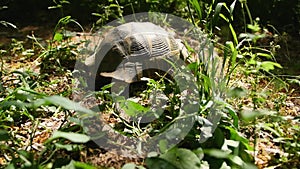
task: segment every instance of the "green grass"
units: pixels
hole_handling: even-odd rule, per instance
[[[1,63],[0,104],[0,164],[7,168],[53,168],[57,167],[84,168],[90,168],[109,167],[108,161],[101,161],[99,155],[107,153],[92,144],[93,136],[87,132],[87,125],[83,125],[83,119],[95,119],[101,113],[113,123],[111,128],[123,135],[143,139],[162,134],[170,126],[175,130],[169,131],[173,136],[177,134],[175,129],[181,129],[185,126],[173,126],[185,120],[193,119],[195,123],[191,125],[191,129],[179,144],[175,145],[169,143],[167,139],[160,140],[157,146],[160,153],[153,152],[138,160],[128,159],[115,164],[124,168],[174,168],[178,169],[207,167],[214,168],[256,168],[255,163],[259,168],[275,166],[282,168],[296,168],[299,164],[299,114],[294,101],[300,96],[292,90],[292,86],[274,72],[283,67],[275,61],[276,42],[272,41],[267,45],[261,44],[269,34],[258,20],[252,18],[251,11],[246,1],[235,1],[230,4],[224,2],[214,1],[210,2],[189,1],[175,1],[179,7],[186,3],[189,7],[182,13],[197,28],[201,27],[217,48],[219,58],[212,55],[214,48],[208,48],[208,57],[202,57],[202,50],[195,54],[200,57],[185,68],[176,69],[175,83],[167,80],[149,80],[146,89],[137,94],[138,101],[121,97],[115,97],[109,94],[110,85],[104,87],[101,91],[85,93],[79,90],[74,90],[75,80],[70,76],[73,69],[72,62],[78,58],[80,54],[79,47],[82,42],[74,43],[67,27],[71,24],[75,24],[83,30],[82,26],[74,19],[69,16],[64,16],[58,22],[54,30],[52,39],[41,40],[33,35],[29,36],[30,41],[12,40],[10,47],[1,49],[0,56]],[[123,4],[115,1],[105,7],[106,14],[93,14],[100,17],[98,22],[104,23],[115,17],[123,17]],[[159,98],[155,101],[167,103],[160,116],[155,111],[150,111],[149,99],[156,95],[152,93],[164,93],[166,97]],[[244,32],[238,32],[235,28],[234,24],[236,12],[242,13]],[[131,119],[154,117],[159,116],[155,121],[142,124]],[[265,148],[272,149],[278,153],[267,153],[270,159],[261,162]],[[60,8],[62,16],[67,1],[61,1],[51,8]],[[196,109],[194,109],[195,103],[186,103],[182,110],[177,108],[187,100],[197,100]],[[87,102],[88,109],[78,103],[73,102],[69,98],[79,100],[83,103]],[[217,41],[216,35],[221,35],[221,31],[226,31],[226,37],[221,37],[221,42]],[[151,9],[155,9],[160,5],[153,1],[149,1]],[[297,84],[297,79],[290,76],[288,80]],[[218,120],[213,126],[207,118]],[[187,46],[190,53],[196,52],[192,46]],[[118,106],[123,107],[123,112],[117,108],[115,102],[121,102]],[[194,92],[188,94],[184,92],[193,89]],[[184,84],[190,78],[192,83]],[[137,143],[135,151],[140,151]],[[5,25],[12,25],[5,22],[1,23]],[[40,71],[36,71],[35,67],[39,67]],[[112,156],[117,160],[120,156]],[[100,126],[91,126],[96,128]]]

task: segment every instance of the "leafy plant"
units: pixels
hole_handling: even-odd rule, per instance
[[[34,41],[37,46],[42,48],[42,51],[39,57],[40,59],[41,57],[41,70],[45,72],[49,71],[50,70],[60,71],[64,71],[64,68],[69,69],[73,69],[74,66],[76,61],[76,57],[78,56],[78,46],[81,42],[76,43],[72,43],[71,38],[75,35],[65,29],[66,26],[71,23],[75,23],[82,31],[83,29],[80,24],[73,19],[72,20],[71,16],[67,16],[62,18],[58,21],[58,22],[54,30],[54,34],[47,47],[43,47],[34,36],[31,37]]]
[[[56,4],[53,6],[48,7],[48,9],[59,9],[61,13],[61,17],[62,17],[66,16],[64,14],[63,6],[67,4],[70,4],[70,2],[66,0],[60,0],[56,1],[58,0],[54,0],[52,1]]]
[[[62,153],[62,151],[73,152],[77,152],[81,150],[82,146],[81,144],[88,142],[90,138],[84,134],[72,132],[71,128],[74,128],[74,126],[69,129],[65,127],[61,126],[63,130],[65,130],[68,132],[59,131],[55,131],[49,139],[45,141],[43,150],[37,152],[33,147],[33,138],[37,130],[38,120],[33,127],[32,125],[32,131],[28,133],[30,136],[30,142],[24,150],[21,144],[25,144],[21,139],[17,139],[18,133],[14,133],[14,131],[1,130],[1,147],[3,155],[7,157],[8,163],[7,167],[14,168],[52,168],[52,166],[60,166],[69,165],[80,166],[86,168],[92,168],[91,166],[79,162],[75,162],[71,160],[63,161],[60,158],[60,156],[54,157],[58,153]],[[78,112],[84,113],[84,115],[91,114],[94,112],[82,107],[77,103],[71,101],[63,97],[57,96],[48,96],[40,95],[38,98],[32,97],[38,93],[35,92],[30,94],[26,96],[24,94],[23,97],[30,99],[31,97],[31,101],[27,103],[26,102],[10,101],[5,101],[0,104],[1,110],[1,114],[8,116],[9,114],[8,110],[14,107],[21,108],[21,110],[15,108],[15,112],[25,112],[26,117],[28,117],[30,121],[34,122],[37,119],[32,114],[40,109],[47,109],[47,107],[53,105],[59,109],[59,107],[63,108],[65,111],[70,110],[74,110]],[[2,125],[1,128],[4,129],[11,128],[8,126]],[[29,147],[31,147],[30,149],[26,149]],[[57,161],[53,160],[57,158]],[[69,116],[65,116],[66,118]]]
[[[274,74],[274,70],[282,67],[276,61],[274,53],[277,48],[276,43],[269,39],[271,33],[265,27],[266,20],[257,18],[257,11],[262,11],[268,14],[259,16],[261,18],[268,17],[271,8],[279,8],[282,3],[291,4],[284,1],[273,0],[269,2],[251,1],[220,1],[172,0],[161,3],[156,0],[138,1],[134,0],[104,1],[75,2],[60,0],[55,2],[49,9],[60,9],[61,18],[55,26],[52,38],[48,41],[46,47],[35,35],[28,36],[34,43],[33,49],[26,49],[25,45],[26,41],[13,40],[9,49],[0,51],[1,60],[0,109],[0,160],[5,159],[7,168],[95,168],[88,164],[81,162],[79,156],[87,147],[92,138],[86,134],[81,119],[87,116],[92,118],[99,115],[61,96],[48,96],[47,87],[56,86],[57,82],[43,79],[47,72],[56,76],[55,72],[64,72],[71,69],[78,56],[78,43],[72,42],[72,37],[77,35],[67,30],[70,25],[74,24],[83,30],[82,26],[72,17],[66,15],[73,4],[81,4],[81,8],[85,7],[92,8],[97,19],[96,25],[102,25],[116,18],[123,20],[123,16],[133,13],[158,10],[187,18],[197,27],[202,27],[214,44],[207,45],[208,59],[202,52],[196,53],[192,46],[185,42],[189,53],[199,58],[184,69],[177,72],[177,84],[163,77],[159,80],[148,79],[147,89],[142,92],[138,91],[135,98],[116,97],[106,92],[112,85],[105,86],[102,91],[95,93],[97,99],[104,102],[98,110],[102,113],[111,112],[110,118],[117,121],[113,123],[113,128],[123,135],[141,138],[153,137],[162,133],[179,120],[188,120],[191,116],[195,122],[191,127],[190,131],[176,147],[168,143],[167,139],[162,139],[157,146],[161,154],[155,152],[149,153],[143,164],[126,163],[123,169],[166,168],[170,169],[193,168],[256,168],[253,164],[257,157],[249,154],[256,154],[258,145],[264,141],[261,135],[277,147],[279,153],[271,156],[270,165],[281,167],[297,167],[299,156],[299,117],[286,116],[281,110],[288,98],[287,87],[284,81]],[[4,57],[23,56],[29,60],[38,54],[42,70],[40,74],[29,71],[14,70],[10,72],[6,70]],[[51,136],[46,136],[41,148],[34,144],[37,134],[42,130],[39,125],[44,117],[56,116],[61,113],[61,123]],[[180,109],[184,99],[194,99],[197,103],[197,111],[190,104]],[[182,126],[175,126],[169,137],[176,137]],[[51,94],[70,95],[70,89],[59,93],[51,88]],[[180,83],[188,89],[186,93],[179,91]],[[10,22],[0,21],[1,25],[15,27]],[[220,58],[213,55],[215,51],[213,46],[217,46]],[[191,79],[191,71],[195,81],[191,84],[183,83]],[[197,89],[197,95],[188,93],[193,89]],[[272,98],[274,93],[279,91],[285,91],[277,94],[278,98]],[[296,79],[287,79],[296,84],[300,82]],[[260,4],[257,8],[253,9],[253,4]],[[221,40],[215,39],[216,35],[221,36]],[[292,8],[299,9],[299,3]],[[297,10],[295,20],[299,19]],[[190,114],[184,114],[188,111],[194,111]],[[24,126],[29,131],[23,132]],[[149,123],[148,119],[156,119]],[[204,39],[199,38],[200,43]],[[50,135],[51,131],[45,131]],[[69,80],[69,76],[64,77]]]
[[[235,155],[228,147],[238,148],[238,143],[231,140],[226,140],[221,150],[216,149],[212,149],[204,150],[200,148],[193,151],[183,148],[179,148],[175,147],[162,154],[158,156],[151,156],[146,159],[146,163],[147,167],[152,168],[162,168],[183,169],[196,169],[201,168],[230,167],[228,166],[239,168],[255,168],[254,166],[241,160],[239,156]],[[205,155],[210,156],[210,161],[214,157],[213,163],[209,164],[206,160]],[[215,165],[220,163],[220,166]]]

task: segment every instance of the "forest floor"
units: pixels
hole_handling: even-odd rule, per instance
[[[256,163],[259,168],[265,168],[269,166],[280,166],[281,160],[280,162],[281,156],[286,156],[284,149],[281,145],[273,141],[270,131],[262,131],[259,136],[259,140],[256,140],[256,152],[252,154],[255,156]],[[277,61],[283,66],[283,70],[281,70],[279,76],[286,80],[293,76],[300,76],[300,43],[299,38],[287,37],[278,53]],[[7,32],[7,34],[2,33],[0,37],[0,47],[10,50],[10,52],[15,53],[16,47],[16,42],[12,42],[12,39],[17,39],[17,42],[22,41],[22,45],[19,46],[24,48],[32,46],[32,41],[25,36],[34,34],[37,37],[46,40],[52,38],[52,28],[48,28],[32,26],[21,28],[16,34],[14,31]],[[118,168],[126,162],[134,161],[138,163],[141,162],[137,159],[132,159],[118,156],[112,152],[104,152],[100,150],[94,150],[91,153],[87,150],[80,155],[80,159],[85,162],[90,162],[97,165],[114,166]],[[281,92],[287,96],[282,106],[279,111],[280,114],[288,117],[300,117],[300,84],[297,85],[293,84],[288,87],[289,91],[283,91]],[[26,59],[23,55],[8,56],[11,58],[4,59],[4,70],[8,72],[16,70],[31,70],[34,72],[39,73],[39,67],[35,59]],[[44,128],[36,133],[36,136],[33,141],[37,148],[42,146],[43,142],[48,139],[52,133],[48,131],[54,131],[63,123],[60,118],[62,115],[58,115],[49,117],[44,117],[39,120],[43,123],[39,124],[47,127],[46,131]],[[49,77],[49,80],[58,82],[55,85],[39,90],[50,95],[60,93],[70,89],[72,84],[72,77],[70,72],[63,75],[53,75]],[[32,123],[26,123],[17,129],[16,125],[14,129],[21,133],[26,133],[31,127]],[[299,165],[299,161],[289,161],[289,163],[295,163],[295,165]],[[8,80],[12,76],[7,76],[2,78]],[[282,132],[288,132],[288,128],[284,128]],[[4,160],[0,158],[0,164]],[[274,97],[277,93],[273,93]],[[275,105],[271,105],[268,107],[272,107]],[[300,142],[300,137],[298,141]]]

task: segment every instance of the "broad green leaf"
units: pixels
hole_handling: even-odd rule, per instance
[[[128,163],[124,165],[121,169],[136,169],[136,164],[130,163]]]
[[[64,149],[68,151],[73,151],[73,150],[78,148],[78,145],[70,144],[63,144],[55,143],[55,145],[57,148]]]
[[[63,34],[59,33],[55,33],[55,36],[54,34],[53,40],[59,42],[63,40]]]
[[[6,169],[18,169],[13,165],[15,164],[11,163],[9,165],[4,168]]]
[[[161,155],[161,158],[166,160],[170,163],[177,167],[179,169],[198,169],[200,165],[200,160],[195,153],[190,150],[182,148],[172,148],[172,149],[165,153],[166,154]]]
[[[257,24],[248,24],[247,27],[248,28],[252,30],[253,32],[257,32],[261,30],[260,26]]]
[[[73,110],[77,112],[84,113],[88,115],[94,115],[94,112],[80,105],[80,104],[70,100],[67,98],[60,96],[55,95],[53,96],[46,97],[42,99],[37,100],[31,104],[35,107],[38,107],[42,105],[53,105],[60,106],[65,109],[69,110]]]
[[[182,132],[182,131],[179,126],[179,128],[173,128],[169,127],[167,131],[168,131],[166,134],[166,138],[169,140],[176,139]]]
[[[235,6],[237,0],[234,0],[230,6],[230,13],[232,16],[232,18],[233,21],[233,17],[232,13],[233,15],[233,13]]]
[[[121,169],[147,169],[145,167],[136,165],[137,164],[130,163],[128,163],[124,165]]]
[[[216,149],[207,149],[209,150],[204,150],[205,154],[206,154],[213,157],[217,158],[221,159],[219,158],[225,159],[229,158],[230,154],[231,153],[222,150]]]
[[[159,141],[159,146],[160,152],[165,153],[167,151],[168,147],[168,141],[165,139]]]
[[[226,107],[226,110],[228,110],[228,112],[231,116],[233,119],[233,124],[235,128],[239,128],[239,118],[235,110],[230,106],[230,105]]]
[[[246,146],[247,150],[253,150],[253,149],[249,144],[249,143],[248,139],[242,136],[243,135],[236,130],[238,129],[235,129],[229,126],[225,126],[226,129],[230,131],[230,139],[233,140],[239,141],[241,142]]]
[[[74,165],[76,169],[97,169],[97,168],[82,162],[74,161]]]
[[[198,148],[197,149],[193,151],[198,157],[201,161],[204,157],[204,152],[202,148],[200,147]]]
[[[5,130],[0,130],[0,141],[8,141],[10,138],[9,133]]]
[[[243,168],[248,169],[257,169],[257,166],[251,163],[244,163],[243,166]]]
[[[243,166],[244,162],[239,156],[231,156],[229,159],[234,163],[240,166]]]
[[[129,100],[124,100],[126,101],[122,101],[120,105],[122,109],[123,110],[124,110],[127,115],[131,116],[135,116],[137,115],[146,113],[150,108],[142,106],[142,105],[133,101]]]
[[[60,138],[64,138],[70,140],[71,142],[78,143],[85,143],[89,141],[90,141],[90,137],[84,134],[82,134],[70,132],[55,131],[52,136],[47,142],[51,142],[53,140]]]
[[[178,168],[174,165],[166,160],[158,157],[149,157],[151,158],[147,158],[145,161],[147,168],[152,169],[181,169],[179,168]]]
[[[112,88],[112,87],[114,84],[114,82],[111,83],[106,85],[102,87],[101,88],[102,91],[104,91],[110,88]]]
[[[197,62],[193,62],[187,65],[189,66],[187,66],[189,69],[190,70],[196,73],[196,72],[198,69],[198,63]]]
[[[219,168],[222,169],[231,169],[231,167],[226,164],[228,163],[224,162],[223,162],[221,167]]]
[[[61,167],[61,169],[96,169],[96,167],[94,167],[85,163],[72,160],[71,160],[69,164],[66,165]]]
[[[233,140],[229,140],[225,139],[224,143],[221,149],[225,151],[230,150],[230,147],[232,147],[236,149],[239,147],[240,142],[238,141]]]
[[[9,108],[10,106],[14,106],[18,108],[22,109],[26,108],[26,104],[25,103],[18,100],[13,100],[15,101],[4,101],[0,102],[0,108],[4,110]]]
[[[274,62],[268,61],[263,61],[265,62],[261,62],[260,67],[264,70],[268,72],[268,71],[273,70],[276,68],[274,67],[281,68],[283,67],[279,64]]]
[[[272,55],[268,53],[256,53],[257,56],[261,56],[267,58],[268,59],[272,59]]]

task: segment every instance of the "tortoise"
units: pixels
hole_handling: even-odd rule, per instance
[[[163,28],[150,22],[130,22],[116,27],[109,31],[100,42],[96,50],[93,55],[86,59],[85,63],[90,69],[92,74],[96,74],[96,79],[100,79],[98,83],[103,82],[105,78],[113,78],[128,83],[140,81],[142,77],[150,77],[159,74],[165,73],[171,69],[169,64],[165,59],[170,59],[174,61],[187,56],[183,56],[184,46],[179,39],[175,39],[173,35]]]

